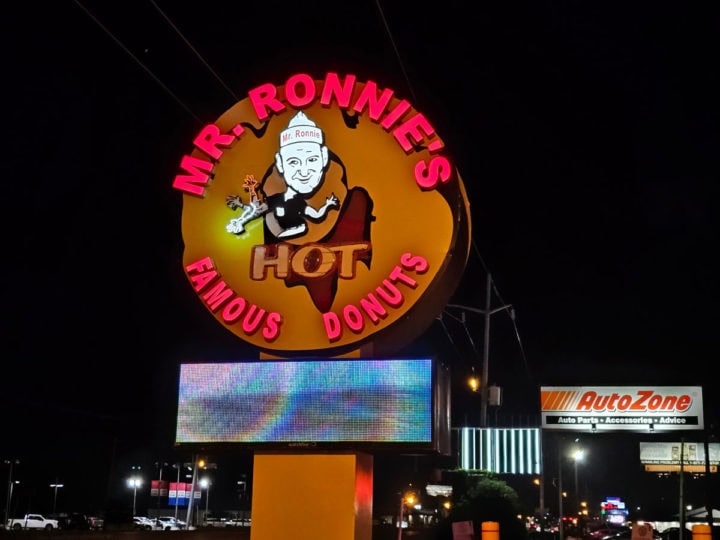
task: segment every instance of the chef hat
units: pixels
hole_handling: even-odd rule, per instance
[[[300,110],[290,121],[287,128],[280,133],[280,148],[289,144],[301,142],[314,142],[319,144],[323,144],[323,133],[321,129]]]

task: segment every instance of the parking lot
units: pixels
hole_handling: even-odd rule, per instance
[[[231,528],[227,529],[210,527],[186,531],[74,531],[66,531],[60,530],[49,533],[45,531],[10,531],[0,530],[0,538],[61,538],[68,540],[77,538],[97,540],[158,540],[164,538],[172,538],[176,540],[246,540],[250,538],[250,528]]]

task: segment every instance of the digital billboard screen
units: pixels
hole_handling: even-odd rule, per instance
[[[180,368],[176,438],[176,444],[237,444],[260,448],[337,448],[360,449],[398,446],[417,450],[440,451],[449,443],[449,388],[445,371],[431,358],[406,359],[326,359],[270,360],[224,363],[183,363]]]

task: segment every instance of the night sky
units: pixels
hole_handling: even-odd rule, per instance
[[[182,272],[181,194],[170,185],[199,128],[213,121],[260,83],[282,84],[291,73],[351,73],[394,90],[430,118],[452,153],[471,202],[473,241],[466,274],[450,304],[483,309],[487,270],[494,279],[493,307],[512,305],[491,317],[489,380],[503,388],[503,404],[488,415],[495,426],[537,423],[540,385],[703,385],[706,423],[717,425],[720,410],[713,378],[720,348],[718,308],[719,92],[717,13],[703,6],[661,2],[605,3],[541,3],[465,7],[463,2],[267,2],[69,1],[11,7],[4,17],[4,230],[2,366],[0,380],[3,432],[0,457],[21,460],[16,470],[24,505],[47,511],[54,479],[64,481],[63,505],[91,509],[129,495],[121,480],[132,465],[190,460],[189,451],[173,448],[178,364],[186,361],[253,359],[258,353],[219,325],[200,304]],[[483,317],[470,309],[448,308],[420,339],[398,353],[439,355],[454,370],[453,426],[477,423],[479,402],[460,382],[482,362]],[[633,497],[628,474],[649,482],[637,459],[637,438],[603,435],[587,442],[601,462],[588,465],[587,488],[597,500],[618,494]],[[424,458],[385,458],[399,474],[377,489],[393,492],[426,464]],[[232,481],[251,471],[251,454],[223,456]]]

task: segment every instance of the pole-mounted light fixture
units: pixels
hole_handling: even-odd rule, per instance
[[[64,484],[57,483],[57,479],[55,483],[51,484],[48,486],[54,490],[53,505],[53,515],[57,514],[56,513],[56,509],[57,497],[58,489],[64,487]]]

